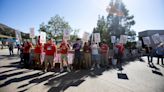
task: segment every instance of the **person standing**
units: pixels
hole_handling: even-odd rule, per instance
[[[123,58],[124,54],[124,49],[125,49],[123,44],[121,43],[117,43],[115,47],[116,47],[118,51],[116,56],[115,57],[117,60],[117,62],[119,70],[120,70],[124,69],[122,67]]]
[[[35,52],[34,56],[35,55],[36,64],[35,62],[36,67],[41,68],[41,64],[42,66],[41,61],[41,55],[43,51],[43,46],[41,42],[40,44],[40,37],[39,35],[37,43],[34,49],[34,54]]]
[[[88,42],[85,42],[84,45],[83,49],[83,53],[84,57],[83,55],[84,58],[83,63],[84,65],[87,69],[91,67],[91,48]]]
[[[97,43],[93,42],[91,47],[92,53],[92,60],[93,64],[91,70],[93,70],[96,64],[97,68],[100,68],[100,62],[99,51],[99,47]]]
[[[57,53],[57,49],[55,44],[54,44],[52,39],[50,38],[46,44],[44,45],[45,57],[45,61],[44,59],[45,65],[44,73],[45,72],[47,72],[48,68],[49,64],[50,65],[50,69],[54,68],[53,67],[53,65],[54,57],[55,57]]]
[[[151,66],[153,66],[153,62],[152,61],[153,58],[152,53],[153,55],[152,51],[153,51],[152,47],[145,46],[147,47],[144,49],[146,49],[146,53],[148,61],[148,65]]]
[[[27,42],[24,43],[23,52],[24,56],[23,54],[24,59],[24,63],[25,67],[28,67],[30,58],[30,49],[32,48],[32,44],[31,43],[27,41]]]
[[[10,56],[14,54],[13,51],[13,47],[14,49],[13,44],[13,42],[9,42],[8,45]]]
[[[81,41],[78,37],[76,40],[76,42],[77,43],[73,44],[73,49],[75,50],[74,55],[74,64],[77,69],[80,69],[81,67],[81,51],[80,53],[81,45]]]
[[[67,66],[67,71],[70,72],[71,72],[68,61],[68,52],[70,48],[68,43],[67,45],[67,42],[64,40],[63,40],[60,45],[61,61],[60,68],[61,68],[60,71],[63,72],[64,70],[64,62],[66,62]]]
[[[17,47],[17,55],[21,54],[20,53],[20,44],[18,42]]]
[[[101,64],[103,67],[107,67],[108,65],[108,57],[109,51],[109,47],[103,40],[103,42],[100,46],[101,60]]]
[[[160,43],[156,49],[157,59],[157,64],[159,64],[159,60],[161,57],[161,61],[162,65],[164,65],[163,61],[164,53],[164,47],[162,42],[161,45]]]

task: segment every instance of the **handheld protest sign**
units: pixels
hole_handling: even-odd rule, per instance
[[[137,41],[136,46],[137,47],[142,47],[142,42],[141,41]]]
[[[116,43],[116,36],[111,36],[111,43]]]
[[[150,46],[151,43],[150,38],[151,37],[143,37],[143,40],[144,44]]]
[[[101,42],[100,35],[100,33],[94,33],[94,41],[97,43]]]
[[[160,36],[157,32],[157,34],[155,34],[151,36],[154,43],[157,44],[161,42]]]
[[[70,40],[70,35],[69,30],[65,30],[63,34],[63,39],[68,40]]]
[[[35,36],[34,28],[30,28],[30,38],[34,38]]]
[[[46,44],[46,33],[44,32],[40,32],[40,42],[44,44],[45,42]]]
[[[88,42],[90,34],[88,32],[84,32],[83,37],[83,42]]]
[[[126,44],[127,42],[127,36],[126,35],[122,35],[121,34],[119,43]]]
[[[163,44],[164,42],[164,35],[160,35],[160,39]]]

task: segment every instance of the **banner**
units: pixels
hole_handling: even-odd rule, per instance
[[[120,42],[118,43],[121,43],[126,44],[127,42],[127,36],[125,35],[121,35],[120,38]]]
[[[63,35],[63,39],[68,40],[70,40],[70,34],[68,30],[65,30]]]
[[[116,36],[111,36],[111,43],[116,43]]]
[[[44,44],[45,42],[46,44],[46,33],[44,32],[40,32],[40,42]]]
[[[16,36],[16,40],[17,42],[21,42],[22,41],[21,32],[19,31],[15,31]]]
[[[94,33],[94,42],[98,43],[101,42],[100,35],[100,33]]]
[[[84,42],[88,42],[90,35],[88,32],[84,32],[83,36],[83,40]]]
[[[143,40],[144,44],[149,46],[151,44],[150,37],[143,37]]]
[[[34,38],[35,36],[34,28],[30,28],[30,38]]]
[[[161,42],[160,36],[157,32],[157,34],[155,34],[151,36],[155,44],[157,44]]]

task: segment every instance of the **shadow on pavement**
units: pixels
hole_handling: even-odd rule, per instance
[[[1,72],[0,73],[1,74],[13,71],[17,70],[17,68],[13,69]]]
[[[37,73],[33,74],[25,76],[18,78],[13,78],[4,82],[3,84],[0,84],[0,87],[3,87],[15,82],[19,82],[32,78],[39,76],[40,76],[44,73]],[[20,73],[16,73],[19,74],[20,74]],[[22,73],[24,72],[20,72]],[[11,75],[12,75],[12,74],[11,73]]]
[[[17,73],[8,74],[0,75],[0,80],[3,80],[9,77],[15,76],[21,74],[25,73],[23,72],[15,72]]]
[[[84,82],[86,77],[90,77],[95,78],[100,75],[102,75],[102,73],[106,70],[104,69],[96,69],[92,71],[90,70],[81,70],[73,71],[64,75],[50,79],[47,83],[45,83],[46,86],[50,86],[51,88],[47,91],[50,92],[58,92],[63,91],[70,87],[70,86],[74,86],[76,87],[80,85],[80,84]]]
[[[160,72],[155,70],[152,70],[152,74],[153,73],[157,75],[163,76],[164,75]]]

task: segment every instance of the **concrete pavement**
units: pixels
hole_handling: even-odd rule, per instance
[[[158,65],[156,65],[156,58],[154,58],[154,63],[155,67],[149,67],[147,63],[147,58],[143,57],[144,62],[138,61],[138,60],[126,62],[123,67],[125,69],[122,71],[118,71],[111,66],[109,69],[96,69],[92,71],[88,70],[81,70],[73,71],[70,73],[65,72],[63,73],[59,73],[51,72],[43,73],[42,71],[29,69],[25,69],[19,68],[19,57],[15,56],[11,57],[3,56],[1,55],[3,54],[7,55],[8,54],[7,50],[2,52],[5,52],[0,54],[2,58],[0,58],[0,92],[25,92],[23,91],[30,92],[64,92],[62,91],[69,92],[163,92],[164,88],[164,66]]]

